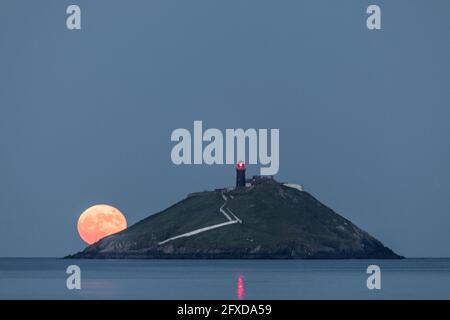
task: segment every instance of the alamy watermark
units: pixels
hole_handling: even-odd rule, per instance
[[[81,270],[79,266],[77,265],[69,265],[66,270],[66,274],[70,274],[69,275],[66,281],[66,285],[67,289],[72,290],[76,289],[79,290],[81,289]]]
[[[171,141],[176,143],[173,147],[171,153],[171,159],[173,163],[177,165],[204,164],[211,165],[234,164],[241,160],[249,164],[261,164],[260,175],[274,175],[278,173],[279,169],[279,129],[225,129],[225,135],[221,130],[214,128],[210,128],[204,131],[202,121],[194,121],[193,135],[188,129],[182,128],[175,129],[171,135]]]
[[[367,278],[366,285],[369,290],[373,290],[375,289],[380,290],[381,288],[381,270],[379,266],[377,265],[369,265],[367,268],[366,273],[371,275]]]

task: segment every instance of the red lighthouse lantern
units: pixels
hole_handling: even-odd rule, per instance
[[[246,167],[244,162],[242,161],[238,161],[236,165],[236,188],[243,187],[245,187],[246,180],[245,177],[245,173]]]

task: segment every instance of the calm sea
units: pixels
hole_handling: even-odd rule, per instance
[[[29,258],[2,258],[0,262],[0,299],[450,299],[450,259],[361,260],[117,260],[73,260]],[[81,268],[81,290],[68,290],[66,286],[66,268],[73,263]],[[366,284],[367,277],[366,270],[371,263],[381,267],[381,290],[368,290]]]

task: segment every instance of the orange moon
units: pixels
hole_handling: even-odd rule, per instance
[[[127,228],[127,222],[125,217],[118,209],[108,205],[102,204],[91,206],[80,215],[78,220],[77,227],[80,237],[88,244],[92,244],[107,236],[121,231]]]

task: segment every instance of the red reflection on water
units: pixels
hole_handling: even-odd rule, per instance
[[[244,299],[245,292],[244,285],[244,280],[242,275],[239,275],[238,279],[237,288],[237,298],[240,300]]]

